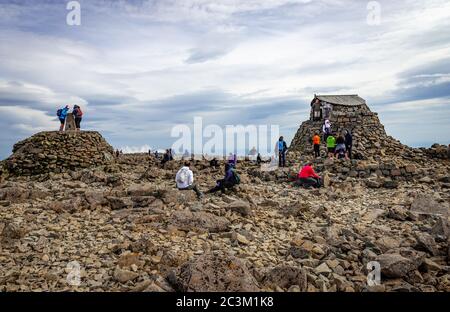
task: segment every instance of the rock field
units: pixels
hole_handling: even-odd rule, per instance
[[[400,174],[393,175],[390,167],[384,175],[382,168],[361,162],[342,165],[319,162],[318,167],[326,177],[326,187],[319,189],[303,189],[292,187],[290,179],[300,168],[302,161],[291,160],[290,167],[271,172],[262,172],[258,165],[248,162],[239,162],[237,167],[243,181],[238,188],[225,194],[209,195],[198,201],[194,192],[175,190],[174,175],[182,164],[174,160],[162,167],[149,155],[124,155],[109,163],[98,166],[29,176],[19,175],[2,176],[0,187],[0,291],[288,291],[292,292],[433,291],[450,291],[449,240],[450,165],[449,160],[431,158],[427,161],[416,161],[413,170],[405,164],[398,168]],[[192,167],[198,187],[204,192],[222,176],[222,168],[209,168],[208,162],[196,161]],[[381,285],[367,285],[367,263],[377,261],[381,268]],[[80,285],[67,282],[75,272],[70,265],[74,260],[80,265]],[[343,167],[349,167],[345,172],[338,171]]]

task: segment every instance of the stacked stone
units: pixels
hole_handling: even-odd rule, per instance
[[[114,162],[114,150],[98,132],[84,131],[82,132],[41,132],[14,145],[13,150],[13,155],[5,160],[6,167],[9,174],[28,176],[49,173],[60,173],[109,164]]]
[[[372,175],[383,177],[390,177],[395,179],[399,179],[403,178],[408,179],[412,178],[419,173],[415,165],[414,164],[398,163],[391,161],[380,161],[378,162],[362,161],[355,160],[351,161],[340,160],[340,161],[326,159],[323,163],[316,164],[318,170],[322,171],[326,171],[339,174],[343,177],[366,178]]]
[[[356,158],[363,159],[367,159],[376,156],[398,155],[403,154],[406,158],[411,157],[417,157],[412,155],[415,151],[386,134],[384,127],[380,122],[377,113],[372,113],[366,104],[356,106],[334,105],[332,115],[330,119],[333,131],[336,135],[341,134],[347,129],[350,130],[353,136],[353,154]],[[305,154],[313,154],[312,138],[315,133],[319,133],[322,138],[322,131],[323,121],[315,121],[309,120],[302,123],[293,140],[290,147],[290,152]],[[326,144],[322,144],[324,149]]]
[[[427,149],[423,148],[421,150],[429,157],[435,159],[450,159],[450,144],[449,146],[441,145],[436,143],[431,146],[432,147]]]

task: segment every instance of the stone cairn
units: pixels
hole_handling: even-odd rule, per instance
[[[3,171],[7,171],[8,174],[19,176],[29,176],[50,173],[62,173],[87,168],[110,164],[114,161],[114,150],[98,132],[90,131],[76,132],[72,131],[68,132],[55,132],[41,132],[15,144],[13,148],[13,154],[3,162]]]
[[[332,104],[332,111],[329,119],[332,124],[332,130],[335,135],[341,134],[346,129],[350,130],[353,136],[353,157],[359,159],[367,159],[392,155],[401,155],[407,158],[414,158],[416,151],[409,147],[402,144],[397,140],[386,134],[385,130],[378,117],[378,114],[371,111],[363,99],[354,94],[347,96],[329,96],[332,98],[338,98],[339,104]],[[311,114],[311,119],[302,123],[293,140],[290,147],[290,153],[306,155],[313,155],[312,138],[316,132],[323,138],[322,127],[325,120],[314,121]],[[324,141],[322,143],[323,153],[326,153]],[[320,98],[328,99],[328,96],[316,96]],[[355,98],[361,101],[354,103]],[[347,99],[351,104],[346,104]]]

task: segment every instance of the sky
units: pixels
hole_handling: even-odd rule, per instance
[[[309,118],[309,103],[315,94],[357,94],[364,98],[372,110],[377,112],[388,133],[407,145],[428,147],[434,143],[450,144],[450,2],[446,0],[404,0],[371,2],[358,0],[144,0],[123,1],[89,0],[80,1],[80,25],[67,25],[67,15],[74,11],[66,6],[70,1],[0,0],[0,160],[9,157],[14,143],[37,132],[59,129],[55,110],[66,104],[79,104],[84,110],[83,129],[100,131],[110,144],[125,151],[145,151],[149,149],[170,147],[176,138],[171,137],[171,130],[178,124],[192,125],[195,117],[203,117],[203,125],[277,125],[289,144],[301,122]]]

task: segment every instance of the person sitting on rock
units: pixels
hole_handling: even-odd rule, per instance
[[[240,184],[240,178],[236,171],[234,167],[232,167],[229,163],[225,164],[225,175],[224,179],[218,180],[217,181],[216,186],[206,192],[209,193],[214,193],[220,190],[223,194],[226,191],[224,190],[233,188],[236,185]]]
[[[313,163],[308,163],[302,168],[298,174],[297,179],[295,183],[296,186],[313,187],[318,188],[322,186],[322,179],[315,173]]]
[[[260,153],[258,153],[257,158],[257,164],[260,165],[262,161],[262,158]]]
[[[320,138],[319,133],[317,133],[313,136],[314,158],[320,157]]]
[[[59,130],[61,133],[64,129],[66,118],[69,111],[69,105],[66,105],[64,108],[58,109],[57,114],[58,117],[60,122],[60,128]]]
[[[328,137],[326,142],[328,151],[328,156],[331,158],[333,158],[335,152],[336,144],[336,140],[332,133],[330,133]]]
[[[178,190],[182,191],[187,190],[193,190],[196,194],[198,198],[202,198],[203,194],[199,191],[197,187],[194,183],[194,176],[192,170],[190,170],[190,162],[186,161],[188,162],[185,162],[183,167],[177,172],[176,177],[176,182]]]
[[[210,167],[215,168],[217,168],[219,164],[218,163],[217,159],[216,158],[212,158],[214,159],[210,160]]]
[[[76,131],[80,131],[80,126],[82,119],[83,113],[79,105],[74,105],[73,114],[75,120],[76,130]]]
[[[342,158],[348,159],[346,152],[345,140],[343,136],[340,135],[336,140],[336,145],[335,152],[334,154],[337,159],[344,159]]]

